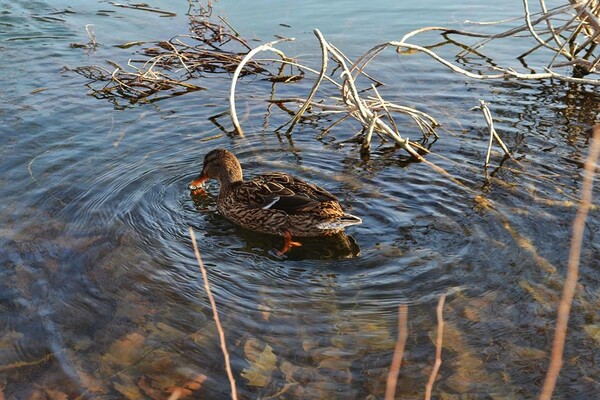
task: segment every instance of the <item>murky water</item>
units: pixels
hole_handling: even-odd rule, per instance
[[[263,101],[271,96],[272,84],[259,78],[242,80],[238,89],[238,109],[247,137],[236,137],[226,114],[230,74],[205,74],[196,82],[207,89],[139,105],[122,98],[98,99],[89,95],[88,81],[72,69],[140,58],[139,49],[189,31],[188,1],[152,3],[176,16],[118,7],[109,2],[0,1],[0,266],[0,397],[11,398],[167,398],[174,390],[198,398],[229,398],[229,387],[215,325],[187,229],[194,229],[220,313],[241,398],[333,399],[382,398],[397,336],[398,305],[408,305],[408,338],[396,398],[422,398],[434,363],[438,300],[445,294],[443,360],[432,394],[439,398],[535,398],[545,375],[581,180],[581,164],[589,144],[586,130],[597,121],[600,96],[592,88],[556,83],[472,82],[453,74],[424,56],[398,56],[390,50],[370,66],[370,73],[387,84],[379,90],[385,98],[428,111],[442,123],[439,140],[428,143],[430,161],[449,172],[447,177],[424,163],[410,162],[390,146],[375,147],[370,159],[361,159],[356,145],[342,142],[360,129],[348,120],[319,139],[331,118],[299,124],[290,136],[272,132],[290,116]],[[191,198],[186,185],[199,171],[204,153],[215,147],[227,147],[239,156],[247,176],[270,170],[283,170],[316,182],[340,197],[349,212],[363,217],[364,224],[348,228],[348,236],[306,241],[282,260],[270,251],[281,245],[281,239],[253,234],[233,226],[215,211],[216,184],[208,184],[208,197]],[[489,19],[489,6],[431,2],[415,4],[307,2],[281,7],[278,2],[216,2],[212,19],[222,15],[243,37],[271,41],[274,34],[297,38],[282,48],[318,68],[319,47],[310,30],[317,27],[348,56],[357,57],[373,45],[396,38],[415,27]],[[579,288],[571,315],[565,359],[555,398],[593,399],[599,396],[600,217],[595,207],[587,220]],[[488,131],[480,111],[469,111],[480,99],[488,100],[499,131],[515,157],[505,160],[494,151],[489,179],[483,170]],[[277,86],[278,97],[306,96],[314,80],[308,77],[297,83]],[[520,4],[495,6],[493,20],[521,14]],[[84,25],[93,23],[99,48],[89,49],[71,45],[88,43]],[[499,46],[491,52],[501,61],[512,62],[513,49]],[[415,127],[408,119],[399,128],[418,141]],[[147,43],[124,49],[115,46],[134,41]]]

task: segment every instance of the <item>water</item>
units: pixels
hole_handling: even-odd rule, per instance
[[[356,145],[341,143],[360,129],[351,122],[343,123],[319,140],[331,117],[297,125],[291,136],[272,132],[290,117],[262,101],[270,96],[271,82],[244,78],[238,87],[238,112],[247,137],[234,135],[226,113],[230,74],[206,74],[196,82],[208,89],[137,105],[123,99],[97,99],[89,95],[88,80],[71,70],[91,64],[111,69],[106,59],[126,66],[128,58],[140,59],[139,49],[188,31],[187,2],[158,1],[151,6],[174,12],[175,16],[117,7],[107,2],[70,3],[65,1],[3,2],[0,20],[0,218],[0,392],[7,398],[66,395],[70,398],[167,398],[175,388],[185,388],[196,398],[228,398],[229,389],[212,315],[187,229],[193,226],[222,320],[241,398],[382,398],[397,335],[398,305],[407,304],[409,333],[396,398],[422,398],[434,362],[437,301],[445,294],[443,362],[433,392],[438,398],[531,398],[537,395],[546,370],[581,180],[581,162],[589,146],[585,131],[598,119],[598,90],[558,83],[475,82],[453,74],[424,56],[399,56],[389,50],[370,65],[369,72],[387,84],[379,90],[385,98],[429,112],[443,124],[427,158],[451,175],[440,174],[425,164],[410,162],[391,146],[374,147],[370,159],[361,159]],[[319,49],[311,30],[318,26],[328,39],[353,59],[374,45],[425,25],[461,25],[463,20],[498,19],[521,14],[520,3],[492,6],[431,2],[408,4],[385,2],[305,2],[283,7],[277,2],[217,2],[213,10],[247,38],[270,42],[276,34],[297,39],[281,48],[317,68]],[[203,155],[214,147],[226,147],[238,154],[247,175],[281,169],[317,183],[339,196],[348,211],[363,218],[364,224],[349,228],[347,237],[307,241],[283,260],[272,255],[282,240],[237,229],[215,212],[216,184],[208,184],[209,197],[192,198],[186,186],[199,171]],[[578,291],[572,311],[564,363],[555,398],[598,398],[599,217],[596,207],[587,220]],[[481,112],[469,111],[481,98],[489,102],[498,130],[515,156],[503,161],[499,152],[493,152],[491,174],[487,180],[482,168],[487,142],[487,130]],[[277,85],[277,97],[307,95],[314,80],[308,76],[297,84]],[[526,43],[490,47],[496,62],[514,63],[514,47]],[[87,43],[85,24],[94,24],[99,48],[92,50],[70,45]],[[401,130],[417,141],[420,137],[410,120],[401,120]],[[114,46],[135,41],[147,43],[125,49]],[[447,46],[439,51],[450,57],[458,51]]]

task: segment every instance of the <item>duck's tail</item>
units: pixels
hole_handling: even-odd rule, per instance
[[[335,230],[342,229],[348,226],[362,223],[362,219],[356,216],[349,214],[343,214],[342,216],[336,219],[320,223],[318,226],[319,229],[328,230]]]

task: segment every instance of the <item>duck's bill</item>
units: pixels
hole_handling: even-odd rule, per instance
[[[188,187],[190,190],[194,190],[201,189],[203,184],[208,178],[201,176],[191,182],[190,183],[188,186]]]

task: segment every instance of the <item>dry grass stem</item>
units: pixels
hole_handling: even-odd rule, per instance
[[[398,376],[404,352],[406,342],[408,335],[407,323],[408,307],[405,303],[399,306],[398,313],[398,338],[395,347],[391,366],[388,374],[386,383],[385,400],[393,400],[395,396]]]
[[[239,64],[238,69],[242,68],[254,55],[262,51],[273,51],[279,54],[282,59],[280,63],[293,65],[302,70],[319,74],[306,99],[270,99],[269,102],[281,105],[285,102],[299,102],[301,106],[292,119],[285,125],[289,124],[288,135],[309,109],[320,109],[322,113],[338,113],[347,115],[353,118],[361,124],[363,131],[350,140],[362,143],[361,150],[363,154],[369,150],[374,132],[385,141],[389,139],[408,152],[414,159],[422,160],[421,156],[413,147],[415,146],[426,153],[426,149],[401,136],[396,122],[393,118],[392,113],[405,114],[415,121],[425,138],[435,134],[435,127],[439,125],[435,119],[426,113],[412,108],[395,104],[384,100],[374,85],[364,90],[359,90],[356,80],[357,76],[364,76],[374,82],[381,84],[363,71],[365,64],[358,66],[358,64],[349,65],[349,59],[338,49],[326,40],[317,28],[314,32],[319,41],[321,49],[321,67],[318,72],[295,62],[291,62],[285,55],[273,47],[278,41],[265,44],[250,51]],[[234,73],[231,86],[229,102],[232,122],[237,133],[243,136],[243,132],[236,114],[235,99],[235,91],[238,75]],[[316,93],[325,79],[340,90],[340,97],[315,101]],[[327,76],[328,62],[330,57],[342,71],[339,76],[341,83]],[[332,127],[341,121],[339,119],[324,131],[330,131]],[[364,91],[371,91],[374,95],[363,96]],[[379,115],[385,114],[385,120]]]
[[[99,45],[96,39],[95,28],[94,24],[85,24],[85,31],[88,38],[88,42],[84,44],[82,43],[71,43],[69,47],[76,48],[80,48],[88,50],[96,50]]]
[[[529,9],[528,0],[523,0],[524,11],[525,15],[525,20],[529,31],[536,41],[543,46],[548,48],[556,52],[560,52],[560,50],[551,46],[539,36],[534,27],[532,23]],[[551,22],[547,19],[545,21],[549,26]]]
[[[410,140],[401,130],[404,126],[397,118],[406,118],[421,131],[423,145],[432,135],[437,138],[435,130],[440,124],[426,112],[385,100],[379,88],[383,84],[365,72],[367,67],[385,49],[392,48],[401,54],[423,53],[454,72],[475,80],[539,80],[550,79],[579,84],[600,85],[600,80],[587,75],[599,73],[600,51],[597,46],[600,35],[600,8],[597,0],[575,1],[553,8],[548,8],[544,0],[540,0],[537,12],[528,0],[522,0],[524,16],[523,23],[495,33],[486,33],[436,26],[419,28],[403,35],[400,41],[390,41],[376,45],[353,62],[335,46],[326,40],[318,29],[313,30],[321,49],[321,65],[318,71],[285,56],[275,45],[285,39],[264,44],[252,49],[224,19],[215,24],[205,18],[211,13],[210,1],[207,9],[189,0],[190,9],[200,10],[200,15],[189,15],[191,33],[156,43],[151,47],[143,47],[140,51],[145,60],[130,59],[124,68],[112,61],[113,70],[97,66],[81,67],[74,70],[90,79],[89,86],[94,96],[116,102],[121,98],[133,103],[141,101],[151,102],[203,89],[197,81],[205,73],[232,73],[229,101],[229,112],[234,130],[240,135],[244,135],[236,110],[235,88],[242,76],[262,74],[274,83],[281,82],[289,83],[302,78],[307,71],[318,75],[307,97],[303,99],[278,99],[273,96],[275,85],[268,101],[294,116],[277,130],[289,125],[286,133],[290,134],[301,120],[313,121],[325,114],[340,114],[329,126],[322,130],[323,137],[341,122],[353,119],[360,124],[361,132],[340,142],[359,142],[362,156],[368,155],[375,138],[403,149],[415,160],[423,161],[422,155],[429,152],[424,146]],[[519,57],[525,66],[524,58],[540,49],[550,51],[549,61],[537,69],[531,68],[524,72],[512,67],[490,62],[492,58],[485,57],[479,49],[493,41],[529,37],[533,46]],[[448,42],[460,47],[459,59],[469,55],[487,59],[485,69],[478,70],[471,65],[464,67],[437,54],[434,46],[417,45],[410,41],[420,35],[438,31]],[[482,103],[481,107],[490,131],[490,139],[485,165],[489,164],[492,138],[498,142],[504,153],[511,156],[495,130],[489,109]],[[332,85],[340,94],[318,99],[318,93],[327,91],[323,85]],[[273,51],[280,59],[256,60],[255,55],[264,51]],[[475,24],[490,30],[514,19]],[[283,65],[301,71],[296,75],[282,75]],[[88,46],[96,46],[95,36],[91,27],[85,27],[91,42]],[[283,107],[285,102],[298,102],[298,109]],[[270,72],[268,67],[280,63],[277,73]],[[573,67],[572,75],[563,73],[566,67]],[[461,43],[462,39],[476,40],[472,44]],[[133,42],[122,45],[128,47],[141,44]],[[149,8],[144,5],[133,5],[134,8]]]
[[[489,139],[485,162],[483,167],[488,168],[489,162],[493,140],[496,140],[499,145],[502,149],[507,157],[511,157],[510,152],[502,140],[497,133],[495,129],[492,116],[490,111],[487,105],[484,100],[479,100],[480,104],[477,108],[482,110],[485,119],[488,126],[489,132]]]
[[[320,71],[317,70],[289,59],[281,59],[259,58],[255,58],[255,61],[262,62],[273,62],[280,63],[283,65],[288,65],[296,67],[304,71],[310,72],[316,75],[320,75]],[[336,86],[341,89],[341,84],[340,84],[329,76],[325,75],[323,79]],[[300,102],[304,102],[307,100],[298,98],[297,97],[296,101]],[[276,102],[281,100],[271,100],[272,102]]]
[[[493,67],[497,70],[502,72],[495,74],[485,74],[473,73],[455,65],[439,56],[432,51],[421,46],[397,42],[390,42],[390,44],[399,48],[406,48],[423,52],[455,72],[473,79],[480,80],[493,80],[514,78],[518,80],[533,80],[556,79],[560,81],[581,84],[600,85],[600,79],[590,79],[574,77],[563,75],[547,68],[542,68],[547,72],[539,73],[522,73],[518,72],[512,68]]]
[[[226,345],[225,335],[220,320],[215,300],[211,291],[206,270],[203,263],[197,244],[194,232],[192,227],[189,227],[189,232],[192,242],[196,259],[202,273],[205,289],[210,302],[215,322],[219,335],[220,343],[225,362],[225,367],[231,388],[231,396],[233,400],[237,400],[237,391],[236,384],[230,364],[229,354]]]
[[[442,351],[443,339],[443,330],[444,326],[443,313],[444,302],[445,303],[446,294],[440,295],[440,297],[436,311],[437,317],[438,326],[437,331],[436,346],[435,363],[426,387],[425,400],[430,400],[434,383],[441,365],[442,361],[441,355]]]
[[[588,156],[584,165],[582,191],[580,203],[573,223],[571,243],[566,278],[561,299],[558,308],[557,318],[550,362],[539,400],[550,400],[563,362],[563,356],[570,310],[578,279],[580,258],[587,215],[591,205],[595,173],[598,166],[597,162],[600,154],[600,125],[596,125]]]
[[[398,131],[395,122],[392,122],[394,128],[390,127],[386,122],[379,117],[378,112],[383,110],[387,113],[391,109],[397,112],[409,114],[413,118],[424,122],[420,126],[424,135],[429,135],[438,124],[433,117],[423,118],[424,113],[405,107],[399,106],[383,101],[380,94],[375,90],[376,97],[363,99],[357,88],[352,69],[356,69],[356,63],[350,69],[346,62],[347,58],[336,48],[327,42],[319,30],[315,28],[314,32],[318,39],[322,49],[323,57],[330,55],[342,69],[341,77],[343,80],[341,89],[342,104],[348,108],[348,113],[362,124],[367,139],[363,148],[370,145],[371,132],[376,131],[391,139],[405,150],[415,159],[422,160],[421,156],[413,149],[408,139],[403,138]],[[363,71],[356,70],[357,75]]]
[[[373,132],[375,127],[376,119],[374,118],[373,117],[367,131],[367,135],[364,137],[361,148],[361,153],[364,157],[370,153],[371,145],[371,140]]]

